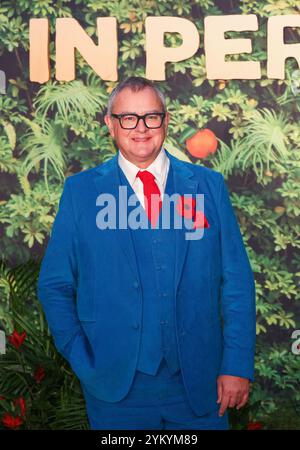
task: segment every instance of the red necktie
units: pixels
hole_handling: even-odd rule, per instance
[[[145,210],[150,221],[153,226],[156,224],[160,211],[162,204],[161,198],[160,191],[154,179],[154,175],[150,172],[146,170],[138,172],[136,176],[140,178],[143,183],[143,187],[145,203]]]

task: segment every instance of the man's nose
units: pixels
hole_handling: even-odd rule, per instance
[[[143,132],[148,130],[148,129],[145,124],[143,119],[140,118],[136,127],[136,130],[140,131],[144,131]]]

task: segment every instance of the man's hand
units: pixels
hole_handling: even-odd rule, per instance
[[[237,409],[239,409],[246,404],[249,396],[249,390],[250,384],[249,379],[235,376],[227,375],[220,375],[217,380],[218,392],[218,398],[217,403],[221,403],[219,411],[219,416],[223,416],[227,408],[236,406]]]

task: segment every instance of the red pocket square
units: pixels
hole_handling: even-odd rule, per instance
[[[192,219],[194,224],[194,229],[199,228],[209,228],[210,226],[207,220],[207,219],[202,211],[196,211],[196,200],[193,198],[189,197],[181,196],[176,206],[177,210],[178,213],[182,216],[188,219]]]
[[[183,196],[180,196],[179,200],[176,205],[177,211],[180,215],[189,219],[193,219],[195,215],[196,210],[195,212],[196,200],[193,198],[187,198]]]
[[[202,211],[196,211],[194,223],[194,227],[192,228],[209,228],[210,226],[207,220],[207,219]]]

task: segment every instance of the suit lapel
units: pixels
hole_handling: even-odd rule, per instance
[[[96,190],[98,195],[102,193],[110,193],[116,201],[116,208],[118,213],[119,201],[121,210],[126,211],[127,195],[119,195],[119,187],[120,183],[118,171],[118,153],[112,159],[105,163],[100,165],[96,169],[96,175],[94,179]],[[170,160],[170,164],[172,165],[174,181],[174,192],[181,195],[190,194],[194,196],[197,192],[198,186],[198,181],[193,179],[193,172],[181,161],[173,156],[165,149],[166,153]],[[137,263],[130,228],[120,229],[117,226],[116,234],[119,244],[127,258],[130,267],[135,277],[139,279]],[[179,283],[189,243],[185,237],[186,229],[175,229],[176,236],[175,283],[175,293]]]
[[[188,194],[192,194],[193,196],[197,193],[198,185],[198,181],[193,179],[193,173],[182,161],[177,158],[173,156],[165,149],[166,153],[169,158],[172,165],[174,180],[174,192],[180,195]],[[190,241],[186,239],[186,235],[187,229],[183,228],[181,229],[176,229],[175,260],[175,291],[176,293],[180,279],[185,259]]]
[[[116,210],[118,215],[118,207],[122,211],[126,211],[127,196],[122,189],[121,194],[119,199],[119,187],[120,183],[118,171],[118,153],[113,158],[106,163],[97,167],[96,169],[97,175],[94,180],[98,195],[102,193],[108,193],[112,195],[116,201]],[[127,258],[130,267],[136,279],[139,279],[137,263],[132,240],[130,228],[119,229],[118,226],[115,231],[115,234],[124,253]]]

